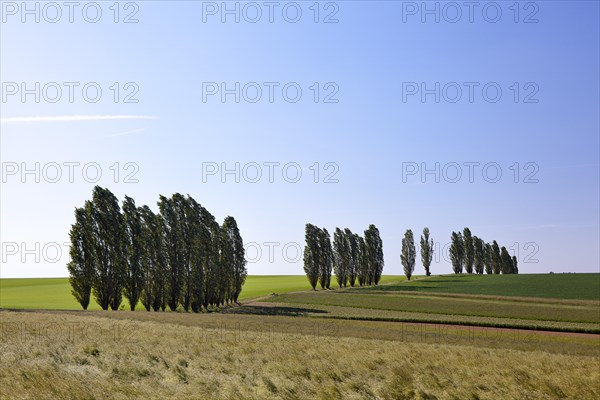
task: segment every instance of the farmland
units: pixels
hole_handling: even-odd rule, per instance
[[[578,274],[519,274],[497,275],[476,275],[468,274],[434,277],[424,280],[418,280],[402,284],[388,285],[372,288],[366,288],[366,290],[411,292],[435,292],[465,294],[489,295],[531,297],[563,299],[595,300],[600,301],[600,274],[582,273]]]
[[[407,282],[400,277],[387,276],[377,288],[351,288],[309,291],[305,277],[248,277],[242,305],[208,313],[79,310],[64,300],[65,280],[2,280],[2,306],[18,304],[17,293],[24,298],[39,289],[38,300],[20,311],[0,311],[2,323],[0,385],[9,398],[124,398],[351,399],[492,399],[551,398],[596,399],[600,394],[600,298],[588,295],[596,288],[597,274],[574,280],[570,275],[513,276],[513,282],[543,279],[565,278],[566,284],[546,287],[544,292],[510,288],[491,282],[502,275],[486,277],[430,277]],[[54,293],[55,303],[39,303],[44,293]],[[583,285],[579,290],[565,285]]]
[[[17,279],[0,279],[0,308],[35,309],[49,309],[80,310],[80,306],[71,294],[68,278],[19,278]],[[256,275],[248,277],[241,296],[241,300],[269,295],[273,293],[282,293],[306,290],[308,285],[305,276],[295,275]],[[398,276],[383,276],[382,283],[389,283],[400,282],[406,278]],[[91,302],[89,310],[99,310],[100,308],[95,302]],[[140,303],[136,309],[143,309]]]

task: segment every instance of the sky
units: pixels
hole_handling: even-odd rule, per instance
[[[157,211],[157,197],[178,192],[191,195],[221,221],[230,214],[236,218],[246,246],[249,274],[302,274],[302,252],[306,222],[334,231],[337,226],[361,233],[372,223],[380,229],[385,258],[384,274],[402,274],[400,255],[402,237],[408,228],[418,237],[427,225],[435,242],[433,274],[452,272],[447,253],[451,232],[465,228],[487,241],[496,240],[518,258],[520,273],[565,272],[600,272],[599,191],[600,6],[595,1],[480,2],[325,1],[267,2],[136,1],[132,2],[18,2],[2,1],[0,33],[0,122],[2,177],[0,200],[1,277],[67,277],[69,228],[74,221],[74,210],[90,198],[94,185],[108,188],[121,200],[127,195]],[[424,273],[419,260],[414,274]]]

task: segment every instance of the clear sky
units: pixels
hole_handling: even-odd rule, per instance
[[[242,2],[156,1],[79,3],[72,7],[27,1],[28,14],[21,2],[2,1],[0,76],[2,82],[1,127],[2,188],[1,193],[2,277],[66,276],[68,230],[74,219],[73,210],[89,198],[95,184],[110,188],[120,199],[126,194],[156,210],[159,194],[189,193],[221,221],[228,215],[235,216],[248,249],[249,274],[303,274],[299,250],[304,241],[304,225],[308,222],[327,228],[346,227],[360,233],[373,222],[380,230],[384,246],[386,274],[402,274],[399,253],[404,230],[411,228],[417,237],[427,225],[437,246],[432,273],[451,273],[451,266],[445,255],[451,232],[469,226],[473,233],[489,241],[494,239],[518,256],[520,272],[599,272],[599,85],[599,3],[595,1],[487,2],[426,2],[381,1],[293,2]],[[424,273],[418,261],[416,274]]]

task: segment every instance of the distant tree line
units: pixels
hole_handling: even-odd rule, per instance
[[[518,274],[517,260],[516,256],[511,256],[505,246],[500,247],[495,240],[490,244],[486,242],[482,239],[472,235],[469,228],[464,228],[462,232],[452,232],[449,252],[453,270],[455,274],[463,274],[463,269],[468,273],[484,274],[484,270],[487,274]]]
[[[452,232],[449,253],[452,266],[454,273],[461,274],[464,270],[469,273],[483,274],[485,270],[487,274],[518,274],[517,257],[512,256],[504,246],[500,248],[497,242],[487,243],[482,239],[472,235],[469,228],[464,228],[463,232]],[[412,230],[408,229],[402,240],[401,261],[406,277],[410,280],[415,268],[417,255]],[[433,258],[434,248],[434,243],[430,236],[429,228],[425,227],[420,239],[420,245],[421,261],[427,276],[430,276],[430,266]]]
[[[138,207],[133,199],[126,196],[121,207],[117,198],[107,189],[96,186],[93,191],[93,198],[75,210],[75,221],[70,232],[70,252],[71,260],[68,265],[72,293],[83,308],[87,309],[92,295],[102,310],[119,309],[124,295],[133,311],[140,300],[146,310],[163,311],[168,307],[174,311],[180,306],[186,311],[199,312],[203,309],[237,302],[247,275],[243,243],[235,218],[228,216],[220,227],[212,215],[191,197],[177,193],[168,198],[160,195],[158,203],[160,213],[156,214],[147,206]]]
[[[321,288],[330,289],[332,271],[335,271],[336,281],[340,287],[355,286],[357,282],[360,286],[378,284],[381,278],[384,264],[383,255],[383,246],[378,229],[372,224],[364,232],[364,237],[355,234],[349,229],[336,228],[333,238],[333,245],[328,231],[317,227],[311,224],[306,224],[305,235],[306,244],[304,251],[304,270],[313,289],[320,283]]]

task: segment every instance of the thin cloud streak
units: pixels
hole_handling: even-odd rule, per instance
[[[158,117],[141,115],[71,115],[69,116],[58,116],[14,117],[4,118],[0,119],[0,123],[25,123],[48,122],[66,122],[89,121],[112,120],[145,120],[158,119]]]
[[[143,132],[145,131],[149,128],[138,128],[140,129],[136,129],[118,133],[109,135],[106,137],[115,137],[128,135]]]

